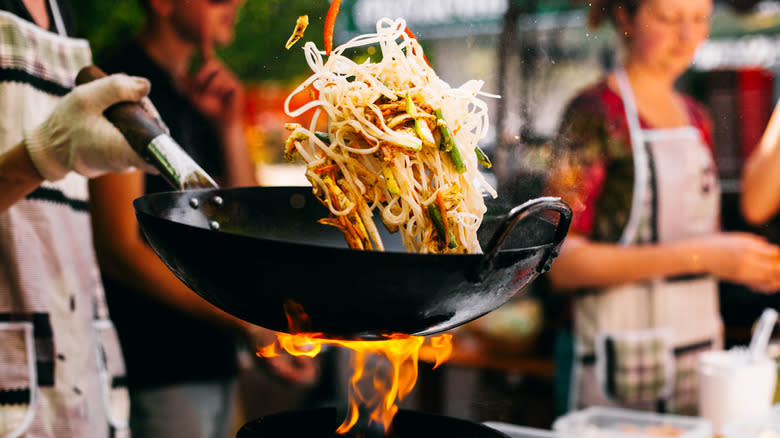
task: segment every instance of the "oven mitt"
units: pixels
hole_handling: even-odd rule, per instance
[[[89,178],[96,177],[109,172],[125,172],[135,168],[151,173],[158,173],[155,169],[134,152],[118,129],[103,116],[103,111],[114,104],[123,101],[139,101],[147,95],[150,89],[150,83],[146,79],[119,74],[115,74],[83,85],[77,86],[60,101],[46,120],[35,128],[25,131],[24,140],[29,155],[35,167],[43,178],[50,181],[60,180],[72,170]]]
[[[599,385],[605,397],[612,402],[623,405],[629,405],[641,403],[653,403],[670,398],[674,388],[675,370],[675,360],[671,332],[664,329],[648,329],[646,330],[630,330],[600,333],[595,340],[596,362],[596,374]]]

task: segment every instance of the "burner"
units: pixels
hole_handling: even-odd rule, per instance
[[[383,429],[357,430],[353,429],[352,433],[342,436],[334,433],[341,421],[335,408],[318,408],[306,410],[288,411],[259,418],[244,425],[239,431],[236,438],[310,437],[315,438],[363,437],[372,438],[384,436]],[[401,409],[396,415],[387,436],[391,438],[418,438],[443,437],[466,438],[507,438],[508,436],[489,427],[462,419]]]

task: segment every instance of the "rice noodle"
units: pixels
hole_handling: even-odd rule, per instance
[[[477,96],[494,96],[481,93],[482,82],[473,80],[453,89],[437,76],[425,59],[420,44],[405,33],[406,21],[383,18],[377,22],[377,33],[361,35],[338,47],[327,57],[310,41],[304,45],[305,58],[313,74],[298,86],[285,101],[285,112],[293,118],[316,108],[310,127],[287,125],[292,131],[286,145],[285,158],[292,161],[298,155],[307,163],[306,176],[318,197],[333,215],[320,221],[341,228],[352,248],[384,250],[384,246],[373,221],[374,210],[389,230],[400,232],[406,251],[424,253],[481,253],[476,233],[486,209],[483,195],[498,196],[478,170],[479,163],[475,151],[478,141],[485,137],[488,127],[487,105]],[[367,45],[379,45],[382,57],[380,61],[359,64],[343,55],[346,50]],[[443,136],[438,130],[446,121],[465,168],[458,171],[449,153],[443,149]],[[314,93],[313,100],[298,108],[290,108],[292,98],[300,93]],[[327,116],[328,127],[327,140],[315,133],[318,120]],[[431,205],[438,206],[449,233],[441,231],[441,224],[432,219]],[[423,135],[414,124],[416,119],[427,126],[433,137]],[[434,109],[441,109],[443,120],[436,117]],[[409,99],[413,104],[412,114],[406,111]]]

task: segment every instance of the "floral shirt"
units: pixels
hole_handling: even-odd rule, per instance
[[[617,242],[629,218],[632,200],[634,168],[628,124],[622,99],[619,94],[611,89],[604,80],[583,91],[570,102],[565,111],[560,131],[553,143],[553,161],[548,180],[548,190],[568,202],[573,210],[572,232],[584,235],[595,241]],[[684,99],[690,122],[700,131],[703,141],[713,150],[712,123],[704,108],[688,96]],[[653,129],[643,120],[639,117],[642,129]]]

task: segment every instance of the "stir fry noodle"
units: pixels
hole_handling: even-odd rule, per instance
[[[472,80],[455,89],[439,78],[426,61],[421,46],[406,29],[405,20],[382,19],[377,24],[377,33],[361,35],[338,47],[326,59],[313,42],[307,42],[303,49],[313,74],[296,88],[285,102],[285,112],[293,118],[314,109],[314,116],[309,128],[288,123],[291,133],[285,145],[285,160],[292,161],[299,156],[306,164],[306,176],[319,200],[330,209],[331,215],[319,222],[341,229],[351,249],[385,250],[373,218],[376,211],[389,231],[401,233],[403,245],[408,252],[431,253],[477,253],[481,250],[476,234],[486,210],[483,195],[497,196],[478,169],[479,164],[490,167],[489,161],[476,143],[486,135],[488,127],[487,105],[477,96],[490,96],[481,92],[482,82]],[[344,55],[348,49],[378,44],[382,60],[358,64]],[[309,93],[313,100],[298,108],[290,108],[291,98],[300,93]],[[321,117],[327,117],[327,132],[317,132],[316,128]]]

